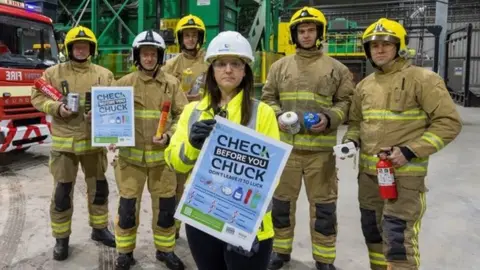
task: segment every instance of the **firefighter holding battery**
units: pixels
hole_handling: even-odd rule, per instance
[[[165,64],[161,69],[165,72],[171,74],[182,82],[182,88],[189,101],[200,100],[204,87],[204,75],[208,67],[204,60],[205,55],[205,51],[202,46],[206,39],[206,29],[204,23],[199,17],[192,15],[187,15],[179,20],[176,27],[175,34],[175,39],[181,50],[181,53],[171,59],[167,60]],[[176,193],[177,205],[182,195],[187,175],[177,173],[177,185]],[[176,220],[176,238],[178,238],[181,224],[180,221]]]
[[[188,102],[179,85],[179,81],[175,77],[164,72],[160,69],[166,47],[163,38],[156,32],[149,30],[141,33],[133,40],[132,51],[134,63],[138,70],[125,76],[115,82],[115,86],[134,86],[135,124],[135,147],[119,148],[118,159],[114,162],[115,174],[120,197],[118,211],[118,217],[115,223],[115,232],[119,256],[116,261],[116,269],[129,269],[135,262],[133,254],[136,244],[136,238],[142,194],[146,181],[152,200],[152,211],[153,215],[152,228],[157,260],[164,262],[169,269],[184,269],[184,263],[174,254],[175,242],[175,219],[174,221],[176,181],[175,173],[166,164],[164,158],[164,152],[175,129],[176,123],[184,107]],[[156,134],[162,109],[167,101],[171,104],[165,128],[166,132],[162,134]]]
[[[53,235],[56,239],[53,255],[54,260],[63,260],[68,257],[69,237],[71,233],[71,225],[73,210],[73,192],[79,164],[84,172],[88,196],[89,223],[92,228],[91,238],[111,247],[115,247],[115,240],[113,234],[107,229],[108,219],[108,201],[109,189],[105,174],[107,167],[106,151],[102,148],[91,148],[91,125],[89,119],[89,113],[85,106],[85,95],[91,91],[91,86],[110,86],[114,79],[112,72],[91,62],[91,58],[97,53],[97,41],[93,32],[85,27],[79,26],[71,29],[67,34],[65,40],[65,45],[68,61],[46,69],[42,77],[42,82],[60,91],[68,100],[67,105],[60,100],[56,101],[42,93],[40,89],[33,87],[31,100],[34,107],[40,111],[52,116],[51,132],[52,136],[52,148],[50,156],[50,171],[54,179],[54,190],[50,207],[51,224]]]
[[[413,270],[418,269],[420,264],[419,243],[419,233],[421,220],[426,210],[425,183],[429,156],[440,150],[456,138],[462,127],[461,120],[442,78],[435,73],[424,68],[413,66],[407,58],[407,33],[403,26],[397,22],[383,18],[368,27],[363,35],[364,50],[368,59],[376,70],[358,84],[352,100],[349,118],[349,127],[343,141],[351,141],[361,148],[358,181],[359,187],[358,196],[360,208],[362,230],[369,253],[371,269]],[[376,165],[378,159],[377,152],[390,152],[388,158],[393,165],[396,190],[396,198],[384,200],[380,196]]]
[[[296,54],[282,58],[272,65],[262,93],[262,100],[269,104],[275,111],[279,120],[282,141],[292,144],[294,148],[287,163],[278,187],[274,193],[272,215],[275,234],[270,269],[279,269],[290,260],[294,234],[296,204],[303,177],[310,206],[310,227],[313,255],[317,269],[336,269],[333,265],[336,255],[336,245],[337,224],[336,217],[337,183],[335,160],[332,147],[336,145],[337,129],[346,119],[350,104],[350,99],[354,88],[351,74],[347,67],[322,52],[321,42],[325,39],[327,22],[322,12],[314,8],[304,7],[293,15],[289,24],[291,39],[296,46]],[[302,124],[298,133],[291,135],[293,129],[285,125],[283,114],[288,117],[292,115],[289,111],[295,112]],[[318,117],[318,121],[309,122]]]

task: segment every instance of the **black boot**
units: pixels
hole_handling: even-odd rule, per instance
[[[156,252],[156,256],[157,260],[158,260],[165,263],[168,269],[175,270],[184,270],[185,268],[183,263],[177,256],[174,252],[162,252],[157,250]]]
[[[134,258],[133,257],[133,252],[129,252],[131,253],[119,253],[119,255],[116,260],[115,265],[115,270],[129,270],[132,265],[135,265],[136,262]]]
[[[286,262],[289,262],[291,258],[290,254],[283,254],[275,252],[273,252],[269,263],[268,269],[272,270],[276,270],[282,268]]]
[[[66,238],[56,239],[56,243],[54,247],[53,254],[53,259],[58,261],[62,261],[66,259],[67,259],[68,255],[69,247],[69,237]]]
[[[91,235],[91,239],[96,241],[101,242],[105,245],[111,247],[116,247],[114,235],[106,228],[101,229],[97,229],[93,228],[92,231]]]
[[[319,262],[317,260],[316,265],[316,269],[319,270],[336,270],[336,267],[332,264],[330,264]]]

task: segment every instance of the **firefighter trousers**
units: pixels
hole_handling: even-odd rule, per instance
[[[331,263],[335,260],[336,254],[336,241],[337,229],[336,206],[338,187],[335,163],[335,158],[331,152],[318,152],[299,150],[294,149],[291,153],[281,177],[280,182],[274,193],[272,213],[272,217],[275,233],[273,248],[275,252],[283,254],[290,254],[292,250],[295,222],[296,204],[302,184],[302,177],[303,177],[306,191],[310,207],[310,228],[313,258],[318,262]]]
[[[183,194],[185,184],[188,177],[188,174],[184,174],[178,173],[176,175],[176,182],[177,180],[176,189],[176,208],[181,198]],[[181,221],[177,220],[175,220],[176,230],[177,234],[180,230],[181,224]]]
[[[126,162],[121,157],[114,163],[115,171],[115,175],[120,197],[118,211],[118,215],[115,221],[116,246],[119,253],[127,253],[131,252],[135,249],[137,229],[139,225],[139,215],[141,207],[141,199],[146,181],[151,196],[153,217],[152,222],[153,239],[156,249],[163,252],[170,252],[174,250],[175,244],[175,221],[174,223],[176,181],[175,174],[167,165],[163,165],[154,167],[141,167]]]
[[[73,197],[79,163],[85,176],[87,190],[87,195],[89,215],[89,223],[91,227],[101,229],[107,227],[108,221],[108,201],[109,189],[105,174],[108,160],[105,151],[98,152],[79,155],[72,153],[55,151],[53,149],[50,154],[49,168],[54,180],[54,192],[51,200],[50,211],[52,234],[54,238],[65,238],[71,235],[71,223],[73,212]]]
[[[361,220],[362,230],[369,253],[371,270],[382,270],[387,269],[387,263],[389,266],[388,270],[418,270],[420,264],[419,243],[419,234],[422,218],[426,209],[426,196],[425,177],[401,176],[395,178],[399,197],[395,200],[385,200],[380,199],[377,177],[373,175],[369,175],[364,173],[360,173],[358,179],[359,188],[358,194],[361,216]]]

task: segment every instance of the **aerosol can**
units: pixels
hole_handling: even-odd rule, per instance
[[[396,199],[398,195],[395,180],[394,174],[394,170],[392,162],[387,158],[390,152],[385,152],[383,151],[378,154],[379,160],[376,165],[379,188],[380,195],[382,199]]]

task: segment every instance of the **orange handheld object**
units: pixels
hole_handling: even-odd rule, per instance
[[[161,137],[165,130],[168,118],[168,114],[170,109],[171,104],[170,101],[166,101],[163,103],[162,110],[158,126],[156,134],[156,137]]]
[[[43,79],[41,78],[39,78],[34,81],[34,83],[35,87],[41,92],[52,99],[56,101],[62,100],[63,98],[63,96],[60,91],[59,91]]]

